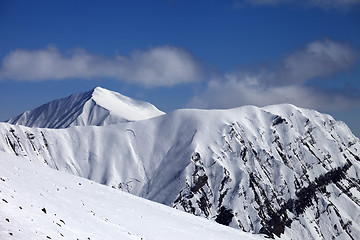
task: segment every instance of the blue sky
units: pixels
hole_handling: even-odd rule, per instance
[[[180,108],[228,108],[251,104],[261,106],[285,102],[331,114],[338,120],[343,120],[359,138],[360,134],[360,34],[360,0],[246,0],[222,1],[218,0],[120,1],[31,1],[1,0],[0,8],[0,120],[5,120],[49,101],[78,92],[86,91],[96,86],[101,86],[131,97],[151,102],[160,109],[167,112]]]

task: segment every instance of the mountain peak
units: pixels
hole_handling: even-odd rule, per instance
[[[97,94],[112,94],[116,93],[120,95],[121,95],[121,94],[107,89],[99,86],[95,87],[89,92],[92,92],[92,95]]]
[[[110,90],[103,88],[99,86],[95,87],[94,86],[93,91],[110,91]]]
[[[9,123],[19,125],[23,125],[31,127],[56,128],[66,128],[72,126],[97,125],[97,126],[113,124],[132,121],[143,120],[165,114],[149,103],[133,99],[116,92],[100,87],[95,88],[86,92],[74,94],[65,98],[55,100],[29,111],[27,111],[20,115],[7,121]]]

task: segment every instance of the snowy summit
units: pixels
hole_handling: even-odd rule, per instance
[[[22,125],[31,127],[54,128],[64,128],[74,126],[94,125],[99,126],[146,119],[158,116],[165,113],[156,108],[156,107],[149,103],[133,99],[116,92],[111,91],[100,87],[96,87],[90,91],[82,93],[74,94],[68,97],[50,102],[30,111],[27,111],[20,115],[7,121],[10,124]]]

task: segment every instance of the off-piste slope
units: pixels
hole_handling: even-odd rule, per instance
[[[335,121],[331,116],[291,105],[276,105],[263,108],[249,106],[227,110],[180,110],[148,120],[98,127],[90,126],[55,129],[28,128],[4,123],[0,125],[0,151],[12,153],[42,164],[105,184],[160,203],[252,233],[263,233],[271,237],[279,237],[287,239],[356,239],[360,234],[360,176],[359,139],[355,137],[344,123]]]
[[[0,151],[0,239],[5,240],[68,239],[97,240],[111,239],[152,240],[215,239],[219,240],[228,239],[247,239],[251,240],[264,239],[261,235],[257,236],[217,224],[176,210],[99,184],[88,180],[54,170]]]
[[[97,87],[88,92],[74,94],[68,97],[50,102],[30,111],[27,111],[20,115],[7,121],[8,123],[32,127],[53,128],[64,128],[74,126],[95,125],[99,126],[146,119],[158,116],[164,114],[164,113],[151,104],[143,101],[135,100],[120,94],[100,87]]]

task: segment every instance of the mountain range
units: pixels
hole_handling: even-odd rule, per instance
[[[99,183],[153,201],[247,232],[265,235],[272,238],[291,239],[356,239],[360,234],[360,153],[360,142],[343,122],[336,121],[329,115],[287,104],[263,107],[247,106],[225,110],[208,110],[184,109],[165,114],[150,104],[134,100],[101,88],[51,102],[0,125],[0,151]]]
[[[151,104],[143,101],[135,100],[120,94],[100,87],[96,87],[90,91],[83,93],[75,94],[65,98],[56,100],[43,105],[35,109],[25,112],[14,118],[7,120],[8,123],[28,126],[32,127],[53,128],[64,128],[74,126],[81,126],[94,125],[99,126],[146,119],[158,116],[164,114],[164,113]]]

